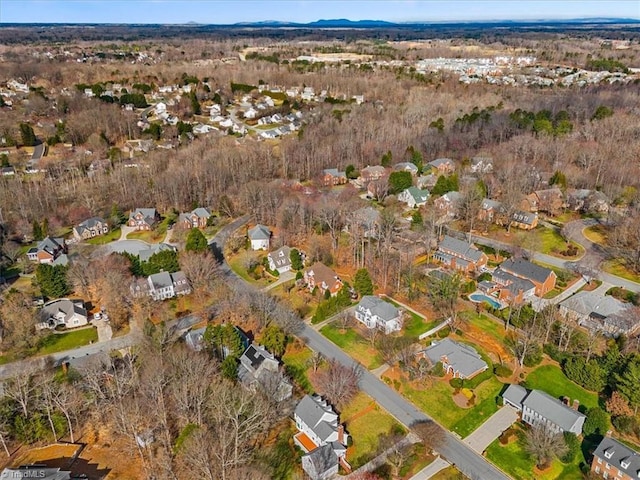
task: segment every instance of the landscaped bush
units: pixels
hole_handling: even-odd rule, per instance
[[[510,377],[513,373],[513,371],[507,366],[503,364],[497,364],[495,365],[494,366],[494,374],[500,377]]]
[[[525,357],[523,362],[525,367],[532,367],[536,366],[541,363],[542,359],[542,350],[539,346],[535,346]]]
[[[612,419],[613,426],[620,432],[627,434],[636,434],[640,433],[640,424],[636,418],[631,416],[617,416]]]
[[[485,381],[490,379],[493,375],[493,370],[489,362],[489,368],[483,372],[477,375],[470,379],[463,380],[463,386],[467,388],[471,389],[475,388]]]
[[[477,281],[479,283],[485,281],[491,281],[492,278],[492,274],[489,272],[484,272],[478,276]]]
[[[463,380],[459,378],[451,378],[449,382],[452,388],[453,387],[454,389],[458,389],[462,388],[463,384]]]
[[[581,443],[575,434],[570,432],[564,432],[563,435],[565,443],[567,447],[567,452],[559,459],[564,463],[572,463],[580,451]]]
[[[439,377],[443,377],[445,374],[444,368],[442,364],[442,362],[437,362],[432,369],[431,374],[434,376]]]
[[[451,332],[450,326],[449,328],[448,326],[437,332],[438,339],[439,338],[446,338]]]

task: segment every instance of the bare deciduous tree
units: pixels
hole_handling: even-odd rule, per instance
[[[317,374],[317,381],[320,391],[333,403],[340,406],[347,404],[359,390],[359,382],[362,375],[362,367],[355,363],[350,366],[343,365],[336,360],[332,359],[327,362],[326,368]]]

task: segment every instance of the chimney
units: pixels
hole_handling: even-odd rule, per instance
[[[341,423],[338,427],[337,434],[338,432],[338,437],[337,441],[342,444],[344,445],[345,444],[344,439],[344,427]]]
[[[568,396],[564,396],[562,399],[562,403],[567,406],[571,405],[570,404],[570,398]]]
[[[572,408],[577,411],[578,411],[580,403],[578,399],[574,399],[573,402]]]

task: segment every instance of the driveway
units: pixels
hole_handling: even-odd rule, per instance
[[[109,254],[114,252],[119,253],[127,252],[133,255],[138,255],[141,250],[145,250],[149,248],[149,244],[143,241],[139,240],[118,240],[120,241],[113,242],[105,246]]]
[[[502,407],[470,435],[462,441],[479,454],[480,454],[496,439],[518,419],[517,411],[511,406],[506,405]]]
[[[263,288],[263,291],[268,291],[282,284],[295,279],[296,278],[296,274],[292,271],[288,271],[279,275],[278,280],[275,282]]]
[[[425,480],[429,479],[434,476],[439,472],[444,469],[450,466],[450,463],[441,457],[438,456],[433,462],[428,465],[423,469],[416,474],[412,476],[410,480]]]

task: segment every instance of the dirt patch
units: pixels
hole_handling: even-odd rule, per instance
[[[71,465],[72,458],[82,449],[82,445],[76,444],[69,444],[57,443],[42,447],[29,449],[25,447],[21,447],[12,457],[8,463],[8,465],[15,468],[22,465],[35,464],[45,464],[52,467],[60,468],[67,471]]]
[[[464,327],[465,334],[464,337],[460,337],[461,340],[470,339],[484,349],[492,360],[497,363],[506,363],[512,361],[513,357],[503,344],[499,342],[492,336],[486,333],[477,327],[469,324]]]
[[[453,395],[453,400],[456,405],[460,408],[465,409],[471,408],[472,405],[469,404],[469,399],[462,392],[458,392]]]
[[[367,407],[361,410],[353,415],[349,418],[344,421],[343,423],[348,424],[348,423],[353,421],[358,418],[363,416],[372,411],[376,408],[376,404],[375,402],[371,402]]]

